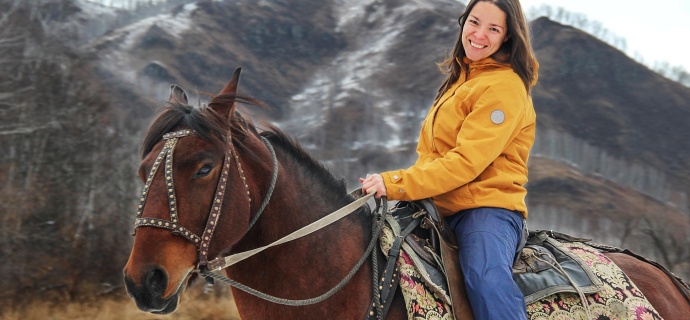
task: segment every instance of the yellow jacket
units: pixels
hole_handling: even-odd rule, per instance
[[[381,173],[389,200],[416,200],[431,197],[443,215],[451,215],[461,210],[480,207],[496,207],[519,211],[527,218],[525,199],[527,192],[524,186],[528,175],[527,163],[530,150],[534,142],[536,116],[531,99],[521,79],[509,65],[499,63],[489,57],[480,61],[470,63],[468,76],[464,74],[440,99],[430,110],[422,126],[417,147],[418,158],[415,164],[409,168]]]

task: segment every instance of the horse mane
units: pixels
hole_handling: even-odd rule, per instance
[[[346,184],[344,179],[335,177],[325,165],[303,149],[299,143],[282,130],[272,125],[268,125],[268,129],[259,134],[266,138],[275,147],[280,149],[287,155],[294,160],[295,163],[299,163],[310,176],[322,182],[332,195],[336,198],[340,197],[349,201],[352,201],[346,190]]]

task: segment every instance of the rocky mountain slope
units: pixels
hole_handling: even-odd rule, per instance
[[[325,1],[316,7],[305,1],[263,1],[201,2],[180,6],[171,12],[153,16],[107,34],[91,43],[105,68],[124,81],[140,87],[142,94],[165,96],[167,84],[174,82],[201,91],[215,91],[236,66],[244,66],[244,90],[276,106],[269,119],[278,122],[329,162],[346,154],[328,155],[345,145],[348,153],[361,151],[370,145],[378,145],[385,152],[408,151],[415,142],[417,128],[430,103],[441,77],[434,66],[452,46],[458,29],[455,19],[463,7],[454,1],[342,1]],[[540,84],[534,90],[535,106],[539,114],[540,133],[559,132],[588,144],[629,165],[639,164],[663,173],[670,184],[678,184],[680,191],[690,188],[690,165],[682,123],[690,114],[689,89],[652,72],[614,48],[576,29],[542,18],[532,23],[534,47],[541,64]],[[366,161],[366,169],[382,169],[383,163],[372,165]],[[351,172],[341,164],[337,170]],[[410,163],[407,158],[395,164]]]

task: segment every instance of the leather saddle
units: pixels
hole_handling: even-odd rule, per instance
[[[404,240],[414,251],[418,257],[432,267],[437,268],[444,274],[452,308],[455,319],[475,319],[468,299],[461,269],[459,264],[458,245],[453,232],[430,198],[411,202],[398,202],[395,207],[391,209],[391,214],[397,221],[403,229],[415,219],[421,219],[419,226],[409,235]],[[433,254],[438,254],[441,258],[440,264]]]
[[[442,295],[447,293],[455,319],[474,319],[473,313],[468,298],[459,262],[457,241],[453,232],[430,198],[411,202],[400,201],[389,211],[399,228],[403,229],[421,219],[418,226],[404,237],[404,241],[418,258],[424,262],[418,264],[417,268],[436,269],[421,272],[426,275],[425,281],[431,287],[443,286]],[[530,232],[525,228],[523,232],[523,238],[518,248],[513,268],[513,276],[525,296],[531,301],[542,296],[546,292],[553,292],[555,289],[547,290],[547,286],[553,287],[554,278],[559,276],[555,266],[562,264],[574,265],[568,270],[579,275],[587,273],[572,262],[572,259],[558,251],[553,245],[557,240],[583,242],[589,241],[589,239],[582,239],[551,231]],[[580,283],[572,284],[596,290],[597,286],[592,284],[585,275]],[[571,284],[561,282],[560,285],[567,286]],[[548,275],[549,279],[544,279]]]

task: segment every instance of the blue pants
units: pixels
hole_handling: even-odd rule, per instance
[[[505,209],[484,207],[474,209],[464,210],[446,218],[455,233],[459,249],[459,258],[469,299],[476,320],[498,319],[502,320],[515,319],[527,319],[526,307],[523,295],[512,278],[512,266],[517,247],[521,239],[523,227],[523,219],[521,215]]]

